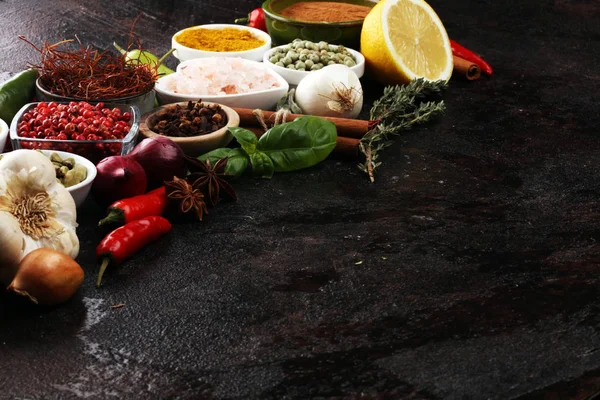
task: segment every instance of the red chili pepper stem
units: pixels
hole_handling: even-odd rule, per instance
[[[97,279],[96,286],[98,289],[101,285],[102,278],[110,262],[111,261],[109,257],[104,257],[101,264]]]
[[[101,220],[99,221],[98,226],[101,226],[113,224],[123,224],[125,220],[125,215],[123,210],[115,207],[111,207],[107,210],[109,211],[107,216]]]

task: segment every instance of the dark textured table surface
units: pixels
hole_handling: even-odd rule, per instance
[[[79,213],[80,261],[87,274],[84,286],[68,304],[50,310],[27,307],[9,296],[0,297],[0,398],[38,399],[69,398],[274,398],[469,398],[478,399],[594,397],[600,389],[600,207],[599,72],[600,58],[600,4],[595,0],[432,1],[451,37],[485,54],[495,68],[494,78],[471,83],[452,81],[445,95],[448,113],[435,123],[403,135],[385,155],[375,184],[370,184],[352,162],[331,159],[307,171],[277,175],[271,180],[244,179],[235,183],[240,201],[215,208],[204,223],[178,225],[163,239],[105,277],[105,284],[99,291],[92,286],[97,267],[92,253],[102,234],[93,228],[102,211],[90,200]],[[196,1],[132,0],[126,1],[0,0],[0,72],[16,72],[37,59],[34,51],[16,38],[19,33],[38,43],[77,36],[84,42],[106,49],[114,41],[125,42],[134,17],[142,15],[135,29],[148,49],[158,54],[167,51],[172,33],[193,24],[232,21],[258,4],[249,0]],[[366,91],[371,102],[381,88],[372,86]]]

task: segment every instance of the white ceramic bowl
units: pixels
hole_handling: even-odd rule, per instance
[[[76,185],[66,188],[73,198],[77,207],[79,208],[87,198],[91,189],[92,184],[96,176],[97,172],[96,168],[92,162],[85,158],[76,154],[62,151],[46,150],[42,150],[43,153],[49,157],[51,153],[56,153],[63,159],[71,157],[75,160],[75,163],[85,166],[87,170],[87,176],[85,180]]]
[[[293,70],[278,66],[270,62],[269,60],[277,48],[285,47],[286,45],[281,46],[275,47],[264,53],[263,58],[263,63],[269,68],[273,70],[283,77],[290,85],[298,85],[303,78],[313,71],[301,71]],[[350,48],[346,48],[356,60],[356,65],[349,68],[360,78],[364,75],[365,67],[365,57],[359,52]],[[329,45],[332,47],[337,48],[337,45]]]
[[[165,88],[173,79],[177,79],[180,69],[186,66],[188,62],[181,63],[177,68],[177,72],[160,78],[155,85],[158,100],[162,104],[202,100],[203,101],[222,104],[234,108],[250,108],[254,109],[259,108],[263,110],[273,110],[278,100],[287,94],[289,86],[285,79],[277,73],[266,67],[263,63],[247,60],[241,60],[245,63],[251,63],[258,67],[263,69],[277,79],[280,87],[240,94],[218,95],[206,95],[201,93],[187,94],[177,93]],[[193,60],[192,64],[202,63],[202,60]]]
[[[191,27],[184,29],[176,33],[172,38],[172,46],[175,50],[173,55],[181,61],[185,61],[196,58],[217,57],[239,57],[255,61],[261,61],[265,52],[271,48],[271,39],[269,35],[261,30],[241,25],[225,24],[208,24]],[[184,46],[175,40],[176,36],[185,30],[198,28],[209,29],[222,29],[229,28],[249,31],[256,37],[265,41],[264,45],[250,50],[233,52],[214,52],[195,49]]]
[[[8,135],[9,131],[9,128],[6,122],[1,119],[0,120],[0,152],[1,154],[4,150]]]

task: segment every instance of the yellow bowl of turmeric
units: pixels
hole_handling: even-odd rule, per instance
[[[183,29],[172,36],[172,46],[175,50],[174,55],[182,62],[192,59],[210,57],[238,57],[255,61],[261,61],[265,52],[271,48],[271,39],[269,35],[261,30],[245,26],[229,24],[206,24]]]

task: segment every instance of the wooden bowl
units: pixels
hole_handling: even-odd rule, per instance
[[[223,128],[207,134],[189,137],[167,137],[179,145],[185,154],[192,157],[196,157],[218,148],[226,147],[233,137],[227,128],[232,127],[238,127],[240,122],[239,115],[232,108],[219,104],[221,108],[227,116],[227,123]],[[187,106],[188,102],[182,102],[164,105],[142,116],[139,131],[140,135],[149,138],[158,134],[152,130],[155,122],[153,118],[157,112],[163,109],[173,108],[177,105],[183,106]],[[215,103],[201,101],[203,104],[210,105]]]

